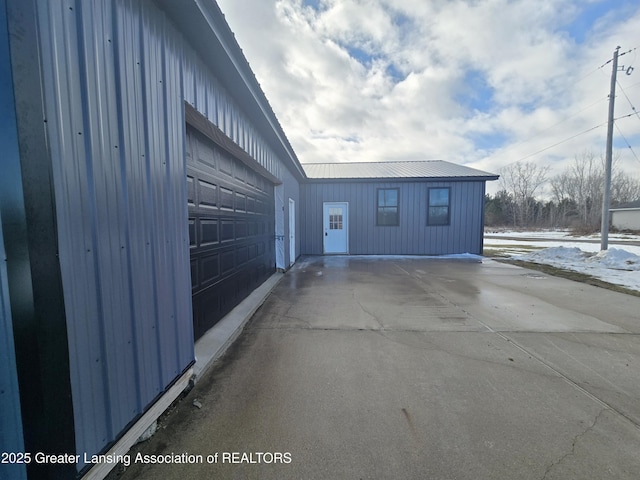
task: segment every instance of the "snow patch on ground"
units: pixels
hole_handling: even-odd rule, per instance
[[[640,247],[636,245],[617,246],[601,251],[599,243],[578,243],[582,240],[594,239],[590,236],[580,237],[571,236],[563,232],[553,231],[551,232],[516,232],[501,232],[501,235],[512,237],[512,239],[501,239],[489,238],[485,239],[485,249],[497,251],[513,259],[552,266],[587,274],[605,281],[634,290],[640,291]],[[617,241],[638,241],[639,237],[635,235],[620,235]],[[553,239],[559,241],[535,241],[536,238]],[[520,237],[523,239],[513,240],[513,237]],[[613,240],[612,235],[608,239]]]

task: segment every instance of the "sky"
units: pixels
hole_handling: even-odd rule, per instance
[[[620,45],[615,108],[614,150],[619,158],[617,166],[636,178],[640,176],[640,2],[632,0],[216,0],[226,18],[301,163],[418,160],[444,160],[495,173],[514,162],[523,161],[549,167],[549,177],[560,173],[587,151],[603,157],[606,145],[608,104],[614,50]],[[487,192],[497,191],[497,182],[490,182]]]

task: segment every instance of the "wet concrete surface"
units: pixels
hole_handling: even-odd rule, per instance
[[[311,479],[636,479],[640,477],[640,298],[634,297],[492,261],[378,257],[304,257],[285,275],[236,343],[163,422],[155,437],[130,452],[132,462],[120,479],[208,479],[212,478]],[[203,457],[190,464],[135,463],[135,454],[160,455],[185,453]],[[203,408],[192,406],[195,399]]]

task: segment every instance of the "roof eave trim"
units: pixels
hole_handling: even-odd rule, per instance
[[[306,181],[308,183],[323,183],[338,182],[342,183],[349,182],[359,183],[390,182],[420,182],[424,183],[443,182],[462,182],[485,181],[491,181],[498,180],[499,176],[482,176],[474,177],[470,176],[468,177],[364,177],[342,178],[316,178],[308,177]]]

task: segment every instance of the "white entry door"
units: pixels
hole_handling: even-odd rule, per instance
[[[348,253],[348,203],[344,202],[323,203],[323,206],[324,254],[344,254]]]
[[[295,222],[295,201],[290,198],[289,201],[289,254],[290,252],[289,258],[290,266],[294,264],[296,259],[296,255]]]

